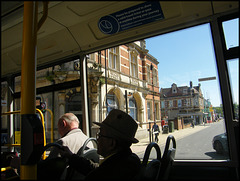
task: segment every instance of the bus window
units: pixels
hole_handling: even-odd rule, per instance
[[[226,45],[226,49],[229,50],[229,48],[235,47],[239,46],[239,18],[235,18],[237,19],[227,20],[229,21],[224,21],[222,25],[223,25],[224,36],[225,38]]]
[[[216,62],[210,28],[210,24],[204,24],[151,38],[146,40],[146,46],[150,54],[157,58],[159,62],[159,81],[161,101],[166,103],[161,109],[162,118],[168,117],[169,134],[178,135],[176,137],[177,147],[175,159],[178,160],[229,160],[228,147],[225,124],[222,107],[222,103],[220,91],[220,86],[217,71]],[[166,102],[172,102],[171,106]],[[160,146],[164,151],[164,145]],[[165,139],[164,133],[162,139]],[[161,134],[159,138],[161,141]]]
[[[234,115],[235,119],[239,120],[239,58],[235,58],[237,59],[231,59],[227,60],[227,65],[230,82],[231,89],[233,102],[233,107]],[[229,50],[239,46],[239,18],[238,18],[222,22],[224,36],[226,45],[226,49]]]
[[[228,70],[230,81],[231,88],[233,101],[234,115],[235,119],[239,120],[239,59],[231,59],[233,60],[228,60],[227,63]]]

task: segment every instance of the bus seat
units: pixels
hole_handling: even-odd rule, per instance
[[[91,141],[96,143],[97,145],[97,141],[96,138],[92,138],[92,137],[86,140],[83,145],[79,150],[77,153],[77,155],[87,158],[91,160],[96,163],[99,163],[100,156],[98,155],[97,150],[96,148],[91,148],[87,147],[87,144]],[[72,167],[68,167],[67,170],[66,176],[65,180],[73,180],[77,179],[80,180],[85,178],[85,175],[84,175],[80,173],[75,171]]]
[[[159,175],[159,171],[161,166],[161,151],[158,144],[154,142],[151,142],[147,147],[145,151],[142,163],[142,167],[139,174],[136,176],[135,180],[155,180],[157,179]],[[155,148],[156,152],[156,154],[157,158],[149,162],[149,158],[152,148]]]
[[[170,135],[167,138],[165,147],[163,155],[161,159],[161,167],[159,177],[158,179],[161,180],[167,180],[170,172],[171,167],[175,158],[176,146],[176,142],[174,136]],[[169,148],[170,144],[170,142],[172,139],[172,148]]]
[[[95,148],[88,148],[87,145],[90,141],[92,141],[96,143],[97,145],[97,141],[96,138],[88,138],[85,142],[83,146],[81,147],[77,153],[78,155],[89,159],[96,163],[99,163],[99,155],[97,153],[97,149]]]
[[[67,159],[62,157],[58,157],[54,158],[46,160],[40,160],[37,165],[37,180],[60,180],[60,179],[62,175],[67,166]],[[45,145],[41,151],[42,155],[44,151],[53,146],[58,147],[56,148],[62,149],[62,145],[61,145],[57,143],[50,143],[46,145]]]

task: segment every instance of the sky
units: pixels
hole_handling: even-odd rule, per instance
[[[191,80],[194,87],[201,83],[201,89],[205,99],[209,99],[214,107],[220,106],[222,103],[220,94],[219,81],[216,67],[213,43],[211,37],[210,24],[204,24],[198,26],[178,31],[146,39],[146,47],[149,51],[148,53],[155,57],[158,61],[159,84],[160,88],[170,88],[173,83],[177,84],[178,87],[183,86],[189,86]],[[239,59],[235,60],[228,63],[233,93],[233,102],[239,104],[239,64]],[[235,45],[239,45],[239,18],[237,20],[224,24],[224,29],[227,39],[227,47],[231,47]],[[198,80],[200,78],[213,77],[216,76],[216,80],[203,81],[199,82]]]

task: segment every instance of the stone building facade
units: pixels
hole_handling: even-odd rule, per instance
[[[192,122],[195,124],[202,124],[204,120],[205,116],[204,109],[205,111],[205,103],[203,95],[201,90],[201,86],[199,82],[198,86],[192,86],[192,81],[190,81],[190,86],[184,86],[178,87],[174,82],[170,88],[161,88],[160,95],[161,93],[161,110],[162,118],[168,120],[168,122],[170,121],[174,121],[174,125],[175,129],[182,129],[190,126]]]
[[[158,60],[149,54],[144,40],[136,42],[127,44],[111,48],[90,54],[87,61],[88,88],[90,127],[90,136],[94,137],[96,133],[97,129],[91,122],[95,121],[99,122],[103,121],[111,109],[117,108],[127,112],[134,118],[139,125],[137,133],[137,138],[148,137],[148,127],[152,125],[154,121],[160,122],[161,118],[160,107],[160,97],[158,75]],[[57,130],[57,123],[60,116],[66,112],[72,112],[77,115],[80,121],[80,127],[84,129],[82,117],[83,113],[81,80],[80,64],[80,60],[76,58],[77,59],[65,60],[56,65],[39,69],[37,72],[36,82],[37,94],[36,96],[41,97],[41,101],[45,103],[47,110],[44,114],[46,136],[49,142],[50,138],[58,139],[60,136]],[[14,106],[13,110],[20,110],[21,82],[21,75],[12,78],[13,83],[2,82],[2,100],[8,101],[13,94],[9,93],[8,85],[14,85],[10,88],[14,91]],[[13,115],[14,131],[20,131],[20,115]],[[8,120],[4,117],[2,123],[2,127],[7,127]],[[3,106],[2,112],[10,111],[9,106]]]
[[[144,41],[140,41],[116,47],[115,47],[89,55],[88,65],[89,69],[89,89],[91,104],[91,120],[100,122],[104,120],[109,111],[115,108],[128,112],[137,122],[139,124],[139,128],[137,132],[137,137],[141,138],[149,136],[147,130],[149,126],[149,121],[152,125],[153,121],[160,122],[161,118],[160,109],[160,103],[158,73],[158,60],[149,54]],[[95,132],[96,128],[93,124],[92,131]]]

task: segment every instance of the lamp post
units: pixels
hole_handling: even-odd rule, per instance
[[[156,123],[155,118],[155,109],[154,96],[154,91],[153,78],[153,66],[151,62],[150,70],[152,71],[152,87],[153,101],[153,119],[154,123]],[[153,141],[153,132],[150,137],[150,143],[151,141],[151,136]],[[151,131],[151,124],[149,124],[149,128]]]
[[[153,98],[153,118],[154,124],[156,122],[155,119],[155,110],[154,97],[154,91],[153,78],[153,67],[152,62],[150,68],[152,71],[152,84]]]
[[[216,80],[216,76],[211,77],[199,78],[198,81],[200,82],[212,80]],[[204,111],[203,120],[205,126],[205,118],[208,119],[204,116],[206,115],[205,111],[208,112],[207,109],[207,107],[209,106],[205,105],[205,99],[203,96],[204,104],[204,109],[203,113]],[[206,101],[208,105],[208,98]]]

